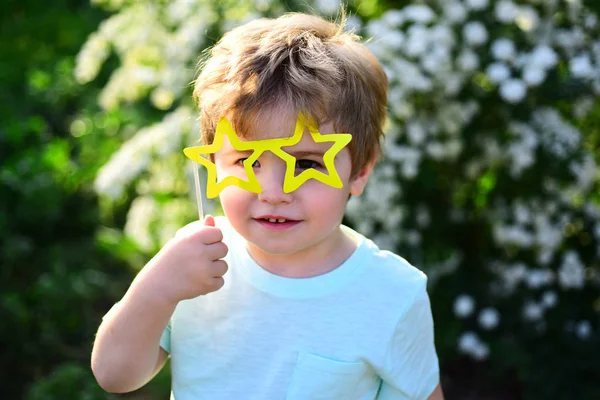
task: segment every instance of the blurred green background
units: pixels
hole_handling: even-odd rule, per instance
[[[1,314],[0,397],[4,399],[168,399],[169,390],[168,367],[150,384],[136,393],[120,396],[106,394],[97,386],[89,368],[91,347],[102,316],[123,294],[137,271],[179,226],[194,219],[195,210],[180,149],[195,136],[189,84],[199,52],[216,41],[224,31],[253,15],[277,16],[286,11],[308,9],[307,2],[254,1],[188,2],[196,7],[180,16],[168,2],[60,0],[5,0],[0,3],[0,232]],[[415,180],[402,164],[387,164],[397,188],[388,203],[406,205],[408,217],[397,224],[396,234],[416,240],[401,241],[383,222],[370,226],[351,213],[347,221],[364,231],[384,234],[380,239],[429,274],[443,384],[447,399],[600,399],[599,271],[600,205],[599,180],[600,104],[592,82],[569,78],[581,73],[563,52],[539,88],[532,85],[523,103],[516,105],[498,95],[483,64],[491,63],[489,54],[481,52],[480,63],[453,95],[433,89],[397,92],[390,99],[392,131],[410,120],[405,104],[430,112],[456,99],[480,102],[475,116],[461,126],[463,153],[456,159],[425,158]],[[477,145],[476,133],[495,135],[501,145],[511,144],[510,126],[496,134],[492,129],[513,118],[527,120],[541,106],[554,108],[582,135],[566,161],[539,148],[532,167],[522,175],[508,174],[512,162],[501,155],[514,149],[507,145],[490,164],[477,157],[490,149],[489,142]],[[545,189],[546,177],[556,178],[567,199],[555,205],[566,217],[550,217],[551,224],[560,222],[556,261],[540,261],[538,250],[501,237],[497,222],[506,218],[503,203],[541,204],[560,193]],[[392,9],[401,9],[410,1],[353,1],[347,8],[359,23],[373,23],[363,32],[366,37],[380,29],[375,22],[394,20]],[[539,11],[556,2],[557,12],[549,17],[565,28],[587,27],[579,33],[597,32],[598,1],[583,2],[585,20],[561,19],[568,1],[517,1]],[[504,25],[493,22],[493,1],[464,0],[471,17],[485,22],[491,37],[507,36],[519,44],[527,42]],[[110,167],[118,156],[145,159],[117,185]],[[592,49],[590,79],[600,81],[600,42],[594,37],[580,45]],[[514,285],[509,295],[498,294],[497,269],[515,272]],[[192,40],[187,35],[204,35],[190,46],[194,53],[182,55],[177,40]],[[337,2],[317,2],[309,7],[326,15],[334,13]],[[161,128],[179,132],[169,138],[169,151],[160,154]],[[127,68],[149,68],[151,74],[133,84]],[[378,56],[392,66],[399,55],[393,45]],[[134,29],[143,25],[148,14],[156,18],[143,35]],[[577,275],[582,263],[581,284],[570,284],[568,272]],[[535,315],[542,303],[548,310],[543,325]],[[423,1],[448,18],[452,10]],[[439,74],[439,82],[448,82],[454,76]],[[406,88],[401,82],[392,80],[392,88]],[[400,146],[407,136],[398,135],[395,142]],[[153,10],[135,8],[153,3]],[[174,32],[181,34],[164,46]],[[482,309],[478,319],[471,307]],[[478,331],[481,338],[463,334]],[[517,268],[523,259],[529,268]]]

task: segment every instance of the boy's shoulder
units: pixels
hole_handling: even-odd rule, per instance
[[[386,295],[396,296],[400,293],[405,295],[409,295],[425,289],[427,281],[427,277],[424,272],[419,269],[398,254],[387,250],[382,250],[375,242],[350,228],[343,226],[343,229],[358,240],[358,250],[360,253],[361,284],[367,289],[372,288],[375,293],[380,293],[384,298]]]
[[[417,287],[426,285],[427,277],[425,273],[410,263],[404,258],[393,252],[381,249],[371,240],[365,237],[365,243],[363,244],[368,250],[368,262],[365,263],[366,275],[375,277],[379,284],[391,286],[397,288]]]

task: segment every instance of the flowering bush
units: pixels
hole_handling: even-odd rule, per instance
[[[596,147],[600,105],[600,42],[597,16],[578,2],[525,2],[472,0],[437,2],[431,5],[412,5],[399,10],[390,10],[366,25],[368,35],[381,39],[370,42],[371,50],[386,64],[391,81],[390,102],[391,118],[383,161],[366,195],[355,202],[350,216],[364,233],[376,236],[381,244],[397,250],[429,273],[433,281],[432,294],[439,334],[465,356],[487,364],[496,374],[512,370],[530,398],[583,398],[599,391],[597,383],[592,390],[582,370],[592,358],[598,342],[598,257],[600,253],[600,204]],[[556,347],[567,353],[553,362]],[[578,389],[564,387],[568,381],[581,383]]]
[[[578,0],[439,0],[366,15],[360,1],[350,5],[349,25],[371,40],[366,43],[384,65],[390,79],[389,118],[383,160],[374,173],[364,196],[349,201],[347,221],[384,248],[394,250],[428,273],[446,395],[498,398],[600,398],[599,268],[600,246],[600,172],[596,147],[600,141],[600,26],[597,12]],[[160,6],[151,1],[127,2],[108,0],[98,2],[117,11],[90,37],[78,57],[77,78],[83,83],[95,78],[104,61],[113,51],[120,60],[98,100],[108,110],[126,102],[148,99],[155,108],[166,111],[162,121],[141,130],[126,142],[100,172],[96,181],[97,191],[117,200],[133,184],[139,196],[133,201],[124,230],[150,252],[193,214],[195,203],[188,198],[181,148],[196,139],[197,127],[188,89],[200,51],[234,25],[256,16],[282,14],[284,1],[264,0],[235,2],[235,7],[217,7],[208,0],[175,0]],[[335,14],[339,4],[334,0],[319,0],[314,7],[325,15]],[[168,202],[158,194],[171,193]]]

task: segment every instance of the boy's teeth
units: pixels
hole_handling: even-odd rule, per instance
[[[280,219],[268,218],[268,221],[272,223],[276,223],[277,222],[282,223],[286,221],[285,219]]]

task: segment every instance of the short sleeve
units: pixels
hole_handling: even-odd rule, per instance
[[[433,321],[430,303],[426,288],[426,278],[419,281],[416,295],[398,322],[386,350],[386,357],[383,370],[379,373],[382,379],[382,383],[377,400],[426,400],[431,394],[439,383],[439,363],[434,343]]]
[[[171,323],[169,320],[169,322],[164,330],[160,340],[160,347],[162,347],[167,353],[171,353]]]

